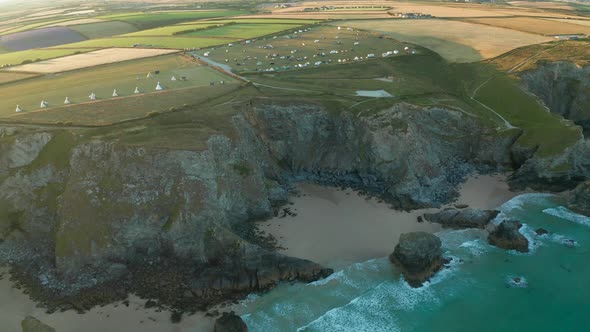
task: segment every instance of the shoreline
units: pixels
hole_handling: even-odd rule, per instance
[[[277,251],[291,256],[308,259],[336,269],[357,262],[388,255],[393,251],[400,233],[409,231],[420,230],[434,233],[442,229],[439,225],[416,221],[417,216],[440,209],[423,209],[407,212],[394,210],[386,203],[374,197],[366,197],[350,189],[341,189],[310,184],[299,184],[300,194],[291,197],[291,205],[284,206],[280,211],[290,210],[290,214],[257,223],[260,230],[275,237],[278,243],[287,249]],[[206,316],[206,312],[198,312],[189,316],[185,314],[180,323],[171,323],[169,311],[155,308],[145,308],[146,300],[131,294],[127,300],[93,308],[82,314],[72,310],[47,314],[44,308],[40,307],[21,290],[14,287],[14,283],[9,280],[8,268],[0,268],[0,319],[3,331],[20,331],[20,323],[28,314],[61,332],[73,332],[77,331],[100,332],[107,330],[118,331],[134,331],[139,329],[146,332],[211,332],[217,317]],[[494,208],[520,193],[510,192],[504,175],[481,175],[469,178],[460,188],[461,195],[456,201],[441,208],[465,203],[471,207],[487,209]],[[227,304],[207,310],[220,312],[233,310],[235,305]]]
[[[73,310],[48,314],[45,308],[40,307],[21,290],[13,287],[13,282],[9,280],[8,268],[0,267],[0,317],[0,330],[10,332],[21,331],[20,323],[26,316],[30,315],[60,332],[75,332],[82,331],[93,332],[116,331],[169,332],[212,332],[216,317],[208,317],[205,312],[198,312],[189,316],[184,315],[181,322],[173,324],[170,320],[171,313],[166,310],[161,310],[156,307],[150,308],[145,308],[146,301],[134,295],[130,295],[126,301],[120,301],[104,306],[97,306],[81,314]],[[217,310],[224,312],[226,308]]]
[[[373,197],[366,197],[353,190],[321,186],[315,184],[303,183],[298,185],[299,194],[291,198],[291,205],[281,209],[278,217],[257,223],[260,230],[275,237],[279,246],[285,248],[277,250],[286,255],[310,260],[336,270],[353,263],[360,262],[389,255],[393,251],[401,233],[416,231],[435,233],[443,229],[440,225],[426,222],[418,223],[417,218],[425,213],[433,213],[445,208],[457,205],[467,205],[472,208],[495,209],[505,202],[522,193],[510,191],[505,175],[475,175],[467,179],[459,188],[460,196],[453,202],[438,208],[430,208],[407,211],[394,210],[385,202]]]

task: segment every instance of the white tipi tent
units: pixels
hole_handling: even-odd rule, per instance
[[[160,83],[161,82],[158,82],[156,87],[155,89],[156,91],[160,91],[164,90],[164,89]]]
[[[64,104],[71,104],[71,103],[68,97],[66,97],[64,101]]]
[[[136,87],[134,91],[134,94],[140,94],[141,93],[138,87]]]
[[[114,97],[118,97],[119,96],[117,91],[115,88],[112,95]]]
[[[16,112],[18,113],[22,112],[22,110],[18,104],[16,107]]]
[[[43,108],[47,108],[48,104],[45,100],[42,100],[40,104],[40,107]]]
[[[175,76],[172,76],[171,81],[176,81],[177,80]]]
[[[90,100],[96,100],[97,98],[95,93],[93,91],[90,96],[89,95]]]
[[[149,73],[148,71],[148,75],[147,73],[146,78],[150,78],[152,76],[150,71]]]

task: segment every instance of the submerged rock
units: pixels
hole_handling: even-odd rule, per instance
[[[31,316],[27,316],[21,323],[22,331],[25,332],[55,332],[57,331],[53,328],[41,322],[37,319],[36,318]]]
[[[506,220],[501,223],[489,234],[488,238],[488,242],[491,244],[504,249],[512,250],[516,250],[520,252],[529,252],[528,241],[519,231],[523,224],[515,220]]]
[[[548,232],[547,230],[543,228],[539,228],[535,230],[535,233],[540,236],[544,235],[549,234],[549,230]]]
[[[214,332],[247,332],[248,328],[244,321],[238,316],[233,312],[228,313],[223,313],[221,317],[216,320],[214,328]]]
[[[492,220],[498,215],[499,211],[468,208],[459,209],[449,208],[436,213],[423,215],[425,219],[431,222],[440,224],[445,228],[461,229],[468,228],[478,228],[483,229]]]
[[[400,235],[399,242],[394,251],[389,257],[391,262],[400,268],[407,282],[413,287],[419,287],[439,270],[443,267],[444,261],[442,255],[440,239],[434,235],[423,232],[414,232],[410,233],[405,233]]]
[[[575,190],[570,193],[568,201],[568,208],[573,211],[590,217],[590,181],[586,181],[577,186]]]

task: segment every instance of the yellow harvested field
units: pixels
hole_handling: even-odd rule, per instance
[[[562,18],[564,14],[551,12],[549,8],[546,10],[542,7],[507,6],[494,4],[444,3],[439,3],[433,4],[425,3],[382,1],[339,1],[319,1],[302,2],[288,8],[282,9],[272,9],[273,14],[288,15],[283,17],[293,17],[292,14],[299,13],[306,16],[300,17],[315,17],[329,16],[330,11],[324,12],[316,12],[315,16],[311,16],[315,12],[300,13],[305,8],[310,8],[326,6],[344,7],[357,6],[381,6],[392,7],[391,12],[409,12],[429,14],[441,18],[493,17],[530,16],[537,16]]]
[[[590,19],[586,20],[565,19],[564,19],[547,19],[549,20],[561,22],[571,24],[580,25],[590,27]]]
[[[521,1],[512,1],[507,3],[513,6],[531,8],[552,9],[573,10],[574,8],[568,4],[567,3],[551,2],[541,2]]]
[[[20,73],[0,72],[0,84],[6,83],[13,82],[37,76],[38,75],[32,74]]]
[[[590,35],[590,25],[586,26],[558,21],[528,17],[516,17],[514,18],[481,18],[465,20],[469,22],[510,29],[520,31],[544,35],[546,36],[564,34],[585,34]]]
[[[370,20],[338,22],[334,24],[366,30],[375,31],[402,41],[417,44],[435,51],[448,60],[454,62],[472,62],[495,57],[516,48],[527,45],[541,43],[554,40],[553,38],[501,28],[463,22],[437,19],[429,19],[427,20]]]
[[[155,49],[119,48],[110,48],[86,53],[69,56],[18,66],[8,68],[6,71],[49,74],[47,73],[56,73],[74,70],[131,60],[151,57],[179,52],[175,50]]]

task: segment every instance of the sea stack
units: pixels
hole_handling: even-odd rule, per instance
[[[230,313],[224,312],[221,317],[216,320],[214,327],[214,332],[247,332],[248,328],[244,321],[240,317],[231,312]]]
[[[435,235],[424,232],[413,232],[400,234],[399,242],[394,251],[389,257],[390,261],[400,269],[406,280],[412,287],[420,287],[423,283],[431,278],[435,273],[441,269],[444,264],[444,260],[442,256],[441,243],[440,239]]]
[[[520,252],[528,252],[528,241],[519,231],[523,224],[515,220],[505,220],[497,226],[490,233],[488,237],[488,242],[492,245],[505,249],[512,250],[516,250]]]

